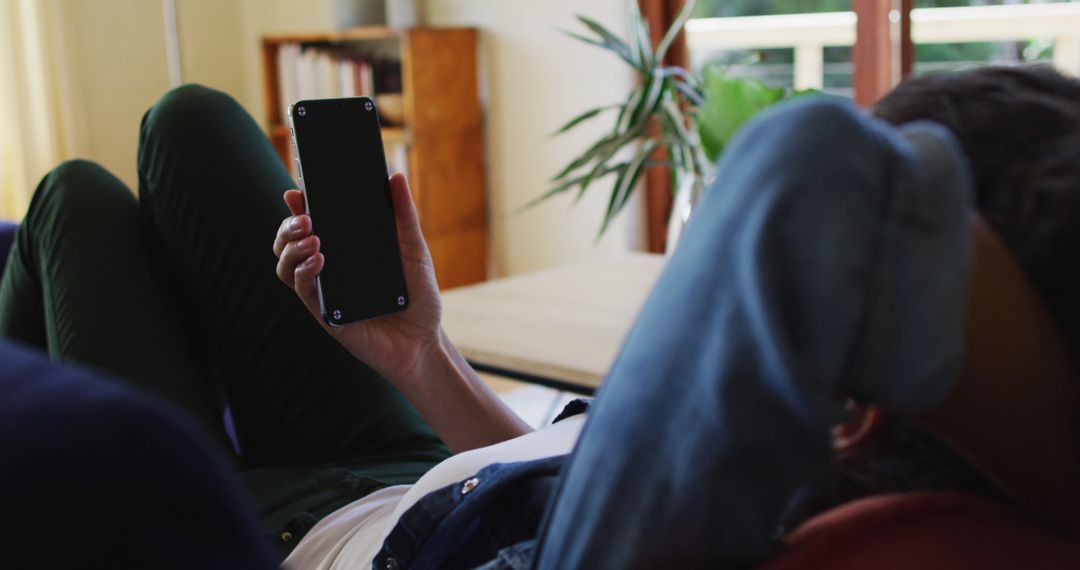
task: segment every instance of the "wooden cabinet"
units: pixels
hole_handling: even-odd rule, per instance
[[[432,253],[440,287],[450,288],[481,281],[487,278],[488,241],[483,129],[477,70],[477,30],[467,28],[418,28],[399,30],[384,28],[358,28],[321,34],[276,35],[263,38],[263,58],[266,98],[271,140],[287,166],[292,163],[289,131],[284,111],[289,103],[282,99],[278,51],[284,47],[298,45],[307,50],[325,50],[360,55],[378,52],[380,57],[400,58],[403,118],[403,126],[383,129],[385,143],[403,143],[406,149],[411,188],[418,208],[424,233]]]

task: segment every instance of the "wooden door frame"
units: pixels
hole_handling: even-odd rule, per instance
[[[667,228],[673,201],[672,179],[668,168],[655,166],[646,169],[644,183],[646,209],[647,252],[663,253],[666,246]],[[654,45],[658,44],[685,4],[685,0],[638,0],[642,13],[647,22]],[[684,34],[680,34],[667,53],[663,64],[689,68],[689,57]],[[668,159],[663,149],[658,149],[652,158],[659,161]]]
[[[859,106],[870,107],[902,80],[910,76],[914,65],[914,46],[911,36],[911,16],[914,0],[852,0],[853,10],[857,16],[856,41],[852,52],[854,99]],[[895,23],[890,18],[894,11],[898,16]]]
[[[911,37],[911,12],[915,0],[852,0],[852,7],[858,17],[856,42],[852,52],[854,97],[858,105],[870,107],[900,81],[910,76],[914,65],[914,47]],[[652,167],[647,170],[645,177],[647,248],[649,252],[662,253],[665,248],[668,221],[672,205],[671,176],[665,167]],[[648,24],[654,43],[658,43],[685,4],[685,0],[638,0],[642,13]],[[689,68],[689,57],[684,34],[681,34],[664,59],[666,64]],[[899,23],[890,22],[890,13],[895,10],[899,13]],[[664,160],[663,151],[659,150],[654,158]]]

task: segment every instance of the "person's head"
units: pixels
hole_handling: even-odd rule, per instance
[[[872,114],[895,125],[926,119],[942,124],[954,133],[969,158],[975,182],[977,207],[984,219],[1014,254],[1076,350],[1080,347],[1080,210],[1080,81],[1063,76],[1049,67],[986,67],[967,71],[923,76],[905,82],[875,105]]]

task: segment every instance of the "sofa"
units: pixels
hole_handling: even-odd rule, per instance
[[[11,222],[0,220],[0,274],[2,274],[3,269],[6,265],[7,259],[14,241],[15,234],[17,229],[17,225]]]
[[[812,518],[786,537],[787,548],[763,566],[761,570],[803,570],[825,568],[832,570],[946,569],[977,568],[981,570],[1034,568],[1045,569],[1080,568],[1080,544],[1048,531],[1018,509],[1004,504],[958,492],[917,492],[875,496],[853,501]]]
[[[978,568],[982,569],[1031,568],[1080,568],[1080,544],[1047,531],[1016,508],[961,493],[926,492],[876,496],[854,501],[814,517],[785,538],[787,549],[761,567],[766,570],[797,570],[823,568],[837,570],[873,568],[877,570],[896,568]],[[0,221],[0,271],[5,266],[17,227],[14,223]]]

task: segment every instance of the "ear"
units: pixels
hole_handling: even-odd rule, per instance
[[[859,404],[850,399],[844,404],[852,415],[851,419],[834,427],[832,431],[832,446],[837,453],[844,454],[873,439],[881,430],[884,425],[885,417],[883,413],[878,407]]]

